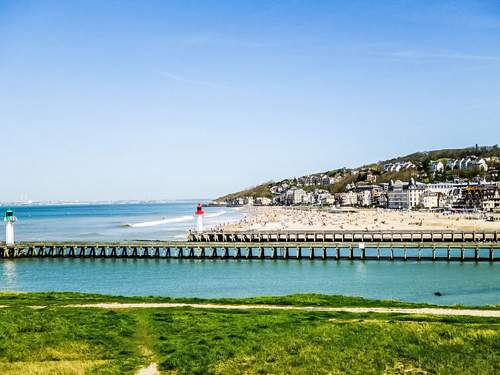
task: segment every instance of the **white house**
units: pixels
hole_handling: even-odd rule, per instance
[[[432,173],[433,172],[440,172],[444,170],[444,164],[440,161],[431,161],[430,165]]]
[[[458,161],[455,159],[448,159],[446,165],[447,168],[452,169],[456,169],[458,166]]]
[[[481,170],[486,171],[488,170],[488,166],[485,160],[481,158],[481,159],[472,160],[469,164],[469,168],[477,168]]]
[[[373,174],[371,172],[367,174],[366,181],[369,183],[376,183],[377,177],[377,176]]]
[[[473,160],[469,157],[465,158],[462,158],[458,163],[458,168],[461,169],[465,169],[469,168],[469,165],[472,161]]]
[[[410,161],[409,161],[404,162],[388,163],[383,166],[384,172],[398,172],[404,169],[404,170],[411,169],[416,167],[415,164]]]
[[[321,184],[324,185],[329,185],[334,183],[335,181],[335,179],[326,175],[323,175],[321,179]]]

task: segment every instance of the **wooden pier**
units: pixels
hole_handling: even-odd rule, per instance
[[[128,258],[175,259],[198,259],[202,260],[219,259],[250,259],[297,260],[305,259],[314,260],[385,260],[450,261],[497,262],[500,249],[500,242],[489,241],[473,242],[435,242],[431,243],[401,242],[367,242],[363,243],[343,242],[277,242],[204,242],[182,241],[139,241],[137,242],[87,243],[79,242],[29,242],[19,243],[14,247],[8,248],[0,242],[0,260],[30,258],[107,258],[111,259]]]
[[[188,236],[188,241],[195,242],[256,242],[260,243],[279,242],[314,242],[339,243],[352,242],[368,242],[391,243],[395,242],[412,243],[419,243],[423,242],[427,243],[464,242],[500,242],[500,226],[498,231],[464,231],[442,230],[400,230],[364,231],[360,230],[354,231],[252,231],[245,232],[241,231],[228,232],[208,231],[200,233],[190,232]]]

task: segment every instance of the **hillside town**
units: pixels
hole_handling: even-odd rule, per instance
[[[296,206],[300,205],[369,208],[383,208],[397,210],[448,210],[500,212],[500,183],[498,179],[498,167],[499,161],[497,157],[481,158],[472,155],[461,159],[431,160],[425,169],[415,161],[398,161],[370,167],[351,170],[344,169],[331,173],[308,175],[271,184],[268,196],[244,196],[216,203],[234,206],[270,206]],[[409,180],[393,179],[381,182],[383,176],[401,173],[405,171],[413,171]],[[460,172],[478,173],[469,178],[460,177]],[[438,176],[449,176],[448,181],[435,181]],[[338,192],[331,188],[343,183],[342,181],[346,182]],[[419,177],[429,180],[430,174],[432,182],[420,182]],[[488,172],[489,182],[484,172]]]

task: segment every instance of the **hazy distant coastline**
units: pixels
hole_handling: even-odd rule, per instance
[[[89,200],[66,200],[32,201],[0,201],[0,207],[32,206],[62,206],[66,205],[70,206],[77,205],[115,205],[138,204],[158,204],[181,203],[194,203],[201,202],[203,203],[211,201],[209,198],[202,198],[198,199],[169,199],[147,200],[99,200],[95,201]]]

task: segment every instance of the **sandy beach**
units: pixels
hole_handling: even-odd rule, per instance
[[[500,222],[488,222],[478,214],[447,214],[418,211],[396,211],[380,209],[358,209],[350,211],[342,211],[334,212],[312,208],[274,207],[248,207],[242,208],[246,215],[239,222],[216,226],[215,230],[234,231],[285,230],[403,230],[414,229],[421,230],[426,229],[441,230],[464,230],[489,231],[500,230]]]

